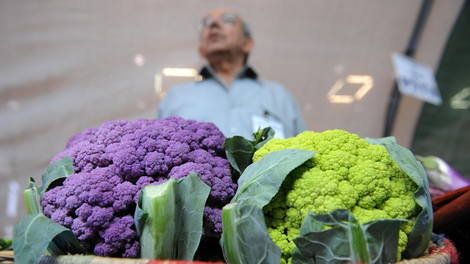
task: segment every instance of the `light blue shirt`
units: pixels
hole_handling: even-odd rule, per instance
[[[295,136],[306,129],[302,117],[294,99],[288,91],[280,84],[259,79],[255,71],[249,67],[244,67],[234,78],[230,86],[221,78],[214,71],[211,67],[207,66],[200,71],[203,80],[183,84],[173,87],[167,94],[159,106],[157,118],[162,118],[170,116],[179,116],[186,119],[192,119],[203,122],[212,122],[228,137],[239,135],[252,140],[252,133],[256,130],[258,125],[255,120],[263,120],[279,125],[283,131],[275,134],[286,138]]]

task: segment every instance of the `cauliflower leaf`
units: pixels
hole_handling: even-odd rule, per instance
[[[242,174],[247,167],[252,163],[252,159],[253,153],[262,147],[266,142],[274,137],[275,131],[271,127],[267,127],[262,130],[259,128],[257,132],[253,133],[254,140],[249,140],[241,136],[235,136],[230,138],[226,138],[224,144],[222,145],[226,147],[226,154],[229,161],[232,166],[238,173]]]
[[[134,217],[136,228],[140,237],[141,247],[141,257],[153,259],[175,259],[192,261],[202,236],[203,218],[204,207],[210,192],[210,187],[203,182],[196,173],[192,172],[187,177],[180,179],[173,178],[159,185],[150,184],[144,187],[140,193]]]
[[[231,203],[237,202],[240,203],[254,203],[261,207],[266,205],[278,191],[281,184],[286,176],[294,169],[306,161],[314,156],[315,152],[303,150],[291,149],[287,149],[276,152],[270,153],[265,156],[258,162],[249,166],[240,177],[238,181],[238,189],[231,201]]]
[[[15,253],[15,263],[33,264],[37,262],[41,256],[43,254],[47,251],[54,255],[63,255],[68,253],[75,254],[85,254],[86,250],[81,246],[71,230],[56,223],[42,214],[41,212],[29,215],[15,224],[13,231],[13,246]]]
[[[414,195],[416,201],[422,209],[421,213],[417,217],[416,222],[411,232],[408,237],[408,242],[405,250],[402,255],[406,258],[416,258],[421,256],[428,246],[431,238],[433,225],[433,213],[431,199],[429,191],[429,182],[423,165],[417,161],[412,152],[405,148],[390,140],[384,140],[381,144],[389,151],[390,156],[397,165],[418,184],[419,188]]]
[[[223,221],[223,235],[220,243],[224,250],[224,257],[228,263],[247,263],[270,264],[276,264],[280,263],[281,255],[281,249],[271,240],[264,218],[263,213],[261,208],[255,204],[250,204],[240,205],[232,203],[225,206],[222,211]]]
[[[328,263],[346,262],[357,263],[395,263],[397,258],[397,252],[399,236],[400,224],[403,220],[397,219],[381,219],[362,224],[357,221],[351,213],[343,209],[339,209],[331,213],[315,215],[310,211],[304,220],[301,228],[299,237],[293,240],[297,246],[292,258],[292,264],[313,263],[319,264]]]

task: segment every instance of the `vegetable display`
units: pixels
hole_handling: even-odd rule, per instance
[[[126,258],[193,260],[198,249],[209,249],[211,254],[221,249],[206,241],[219,241],[226,263],[248,264],[307,263],[392,263],[403,258],[408,259],[421,257],[430,244],[433,216],[426,171],[410,151],[398,145],[393,138],[365,139],[342,130],[331,130],[320,133],[307,131],[289,139],[273,139],[274,131],[268,128],[254,132],[254,141],[237,136],[226,139],[214,124],[169,117],[161,120],[112,121],[103,123],[98,129],[90,128],[70,138],[64,151],[56,155],[42,177],[43,186],[37,186],[32,177],[24,194],[28,216],[15,225],[13,243],[16,261],[20,263],[34,263],[42,256],[54,256],[71,254]],[[212,255],[211,260],[218,261],[220,256]]]
[[[139,244],[135,229],[133,215],[140,191],[145,185],[162,183],[171,178],[182,178],[195,171],[211,189],[204,211],[204,235],[220,237],[221,231],[221,209],[234,195],[237,185],[232,182],[229,163],[226,158],[223,145],[225,138],[218,128],[211,123],[206,123],[174,117],[164,119],[127,121],[121,120],[103,123],[98,129],[90,128],[81,133],[70,138],[64,151],[58,154],[51,162],[57,161],[69,155],[73,162],[74,173],[66,178],[61,185],[50,189],[42,196],[41,205],[45,215],[61,225],[71,229],[80,242],[88,251],[100,256],[137,257],[139,252]]]
[[[269,236],[263,214],[261,208],[270,201],[277,191],[288,173],[312,157],[315,153],[311,151],[292,149],[286,149],[280,151],[269,153],[258,162],[250,165],[244,171],[239,180],[239,189],[230,204],[226,205],[223,209],[223,239],[220,241],[225,253],[224,255],[228,263],[261,263],[272,264],[279,263],[281,255],[280,249],[274,244]]]

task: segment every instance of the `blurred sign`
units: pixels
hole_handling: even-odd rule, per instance
[[[441,96],[433,72],[430,68],[415,62],[412,58],[396,53],[392,54],[392,59],[394,64],[397,82],[399,90],[402,94],[408,95],[435,105],[440,105],[442,102]]]

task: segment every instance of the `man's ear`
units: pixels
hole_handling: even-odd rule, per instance
[[[205,51],[201,48],[203,47],[199,47],[198,51],[200,56],[203,58],[206,58],[206,55]]]
[[[254,45],[254,42],[252,38],[250,37],[246,37],[243,46],[243,52],[247,54],[250,53]]]

